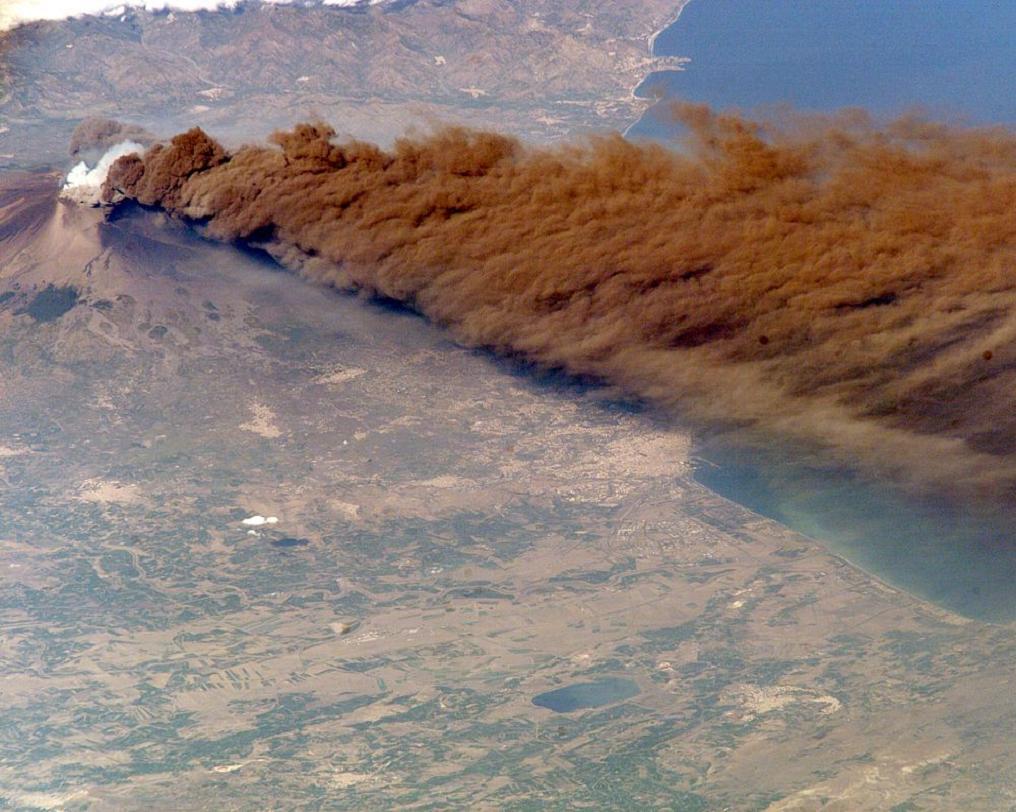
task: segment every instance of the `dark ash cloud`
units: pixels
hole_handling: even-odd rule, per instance
[[[109,148],[125,141],[131,141],[149,147],[157,141],[156,137],[144,128],[140,126],[102,117],[88,117],[79,123],[72,134],[68,149],[71,157],[85,160],[91,163]]]
[[[262,243],[285,263],[317,281],[401,300],[451,330],[459,340],[581,375],[595,376],[692,417],[752,425],[825,443],[834,454],[913,480],[1011,492],[1016,473],[1016,141],[1012,131],[959,129],[910,118],[879,128],[858,114],[822,119],[788,119],[779,128],[685,104],[674,111],[691,133],[682,151],[606,135],[555,148],[531,148],[498,134],[453,128],[398,141],[389,152],[363,142],[334,143],[334,130],[320,123],[273,135],[273,146],[247,146],[230,154],[197,128],[113,166],[104,192],[108,200],[123,196],[200,222],[212,238]]]

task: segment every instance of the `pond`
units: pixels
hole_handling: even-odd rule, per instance
[[[632,698],[641,692],[638,686],[633,680],[617,677],[610,677],[595,681],[570,685],[537,695],[532,700],[533,704],[560,713],[564,713],[600,707]]]

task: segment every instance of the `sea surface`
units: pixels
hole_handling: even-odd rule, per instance
[[[886,582],[965,617],[999,623],[1016,621],[1016,515],[1003,507],[952,500],[945,495],[918,495],[888,482],[867,478],[841,467],[821,464],[814,453],[771,445],[763,449],[756,445],[715,438],[700,443],[694,477],[714,492],[822,542],[835,553]]]
[[[684,70],[654,73],[636,91],[638,95],[705,102],[720,108],[752,109],[785,104],[811,111],[829,111],[847,107],[862,107],[885,117],[919,109],[936,118],[977,124],[1016,123],[1016,96],[1011,89],[1016,72],[1016,3],[1008,0],[868,0],[691,0],[678,19],[655,39],[656,54],[689,58]],[[629,130],[630,135],[649,137],[665,136],[670,128],[657,113],[651,111]]]
[[[883,118],[918,110],[936,118],[976,125],[1016,123],[1016,95],[1011,91],[1016,70],[1016,3],[993,0],[894,0],[885,3],[842,0],[691,0],[678,19],[655,39],[657,55],[688,57],[686,69],[652,74],[636,92],[644,97],[660,93],[662,100],[628,131],[632,137],[669,138],[676,132],[663,113],[667,100],[680,99],[704,102],[721,109],[770,110],[781,104],[808,111],[832,111],[846,107],[862,107]],[[929,497],[921,498],[839,468],[809,463],[789,449],[749,446],[715,438],[701,444],[696,479],[722,495],[825,543],[835,552],[887,582],[965,616],[996,622],[1016,620],[1016,521],[1004,513]]]

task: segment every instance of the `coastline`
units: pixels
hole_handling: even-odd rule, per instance
[[[955,625],[976,623],[994,627],[1012,625],[1004,620],[995,620],[975,614],[965,614],[943,602],[895,582],[889,573],[880,574],[859,563],[833,539],[802,529],[776,517],[760,511],[733,496],[716,489],[700,479],[696,472],[696,462],[721,467],[723,463],[713,459],[696,447],[695,437],[689,427],[670,426],[670,430],[680,429],[689,433],[693,450],[688,458],[687,483],[709,495],[711,499],[729,506],[762,522],[789,532],[811,547],[814,552],[835,560],[883,590],[893,594],[900,605],[918,607],[923,611],[931,612]],[[352,279],[341,275],[326,281],[321,277],[337,270],[335,266],[321,258],[294,248],[285,249],[265,243],[246,243],[247,248],[262,252],[282,270],[292,274],[304,283],[330,288],[343,295],[359,296],[360,288]],[[226,244],[223,240],[210,236],[186,216],[179,220],[201,238],[213,244]],[[411,306],[407,309],[423,322],[438,327],[424,312]],[[504,358],[496,353],[482,350],[496,360]],[[762,539],[762,544],[778,544],[775,539]]]
[[[672,16],[665,24],[651,34],[647,41],[648,48],[650,57],[656,57],[655,46],[657,38],[667,29],[675,23],[692,0],[680,0],[680,4]]]
[[[750,507],[713,489],[698,479],[694,470],[695,460],[713,465],[717,464],[703,457],[699,457],[693,453],[691,459],[693,463],[692,469],[689,473],[689,481],[696,487],[706,492],[714,499],[746,513],[759,520],[789,531],[814,548],[815,552],[828,556],[850,570],[866,578],[891,595],[897,600],[911,603],[925,611],[933,613],[954,625],[979,624],[994,627],[1004,627],[1011,624],[997,622],[981,618],[969,617],[900,586],[860,565],[842,553],[835,550],[820,538],[789,526],[774,518],[758,512]]]
[[[646,41],[649,58],[651,62],[660,63],[659,69],[651,70],[636,83],[632,87],[628,97],[634,102],[647,102],[638,117],[627,125],[622,132],[622,137],[627,138],[632,129],[639,124],[653,107],[657,101],[638,94],[637,90],[655,75],[664,72],[669,69],[678,71],[682,70],[688,60],[684,57],[661,57],[656,54],[656,42],[659,36],[677,22],[686,8],[694,0],[679,0],[679,4],[674,12],[661,27],[652,32]]]
[[[80,302],[66,316],[41,324],[5,305],[5,438],[0,438],[0,506],[5,518],[4,597],[8,653],[0,669],[9,737],[1,748],[0,803],[23,808],[176,808],[524,808],[817,810],[1008,809],[1016,800],[1016,752],[1010,746],[1016,713],[1016,623],[969,617],[871,573],[834,549],[841,530],[876,571],[907,573],[865,553],[881,546],[882,527],[848,526],[833,498],[808,500],[810,487],[769,462],[808,459],[761,434],[757,454],[706,455],[711,426],[625,396],[620,389],[459,342],[447,325],[393,299],[376,300],[314,278],[322,254],[278,250],[271,226],[248,240],[218,239],[198,220],[129,202],[118,212],[57,200],[60,172],[40,195],[0,188],[0,223],[15,218],[0,242],[0,282],[27,298],[54,283],[81,285]],[[607,105],[611,130],[667,138],[651,99]],[[621,100],[629,81],[660,60],[643,57],[645,20],[624,44],[632,60],[598,82]],[[598,706],[558,707],[535,700],[615,680],[637,689]],[[952,543],[945,522],[910,547],[957,583],[977,578],[934,556]],[[907,516],[855,499],[909,531]],[[560,131],[595,115],[597,102],[587,102]],[[690,0],[655,5],[657,21],[680,4],[674,25]],[[688,220],[655,233],[673,244]],[[726,470],[709,484],[698,478],[707,465]]]
[[[895,593],[902,599],[910,600],[939,613],[957,623],[983,623],[991,626],[1008,625],[1004,622],[967,615],[896,583],[887,576],[880,575],[866,568],[838,549],[834,542],[815,536],[758,511],[715,490],[699,480],[693,471],[689,478],[717,498],[768,522],[772,522],[791,531],[853,570],[872,580],[882,587]],[[643,121],[658,100],[638,95],[637,90],[655,75],[666,71],[653,70],[631,88],[631,96],[633,100],[650,102],[638,117],[623,130],[622,136],[628,138],[633,128]],[[650,58],[657,61],[656,43],[660,35],[679,20],[683,12],[693,0],[681,0],[675,12],[666,23],[652,33],[646,41]],[[683,64],[688,59],[679,57],[665,57],[665,59],[678,60]],[[717,465],[703,456],[702,461]]]

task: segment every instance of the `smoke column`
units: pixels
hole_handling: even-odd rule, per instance
[[[70,170],[61,191],[61,195],[78,203],[100,205],[101,191],[112,164],[122,156],[141,152],[145,149],[141,144],[131,141],[123,141],[112,146],[103,154],[94,167],[90,168],[85,161],[81,161]]]
[[[126,197],[197,221],[211,238],[257,243],[313,280],[401,300],[448,329],[461,341],[580,375],[595,376],[692,418],[744,425],[821,442],[839,457],[922,484],[937,483],[1011,495],[1016,469],[1016,137],[1009,129],[961,129],[909,118],[878,128],[861,113],[811,119],[789,116],[778,127],[683,104],[673,111],[691,133],[680,150],[605,136],[554,148],[530,148],[502,135],[453,128],[399,140],[389,152],[363,142],[335,143],[333,130],[320,123],[273,135],[271,146],[246,146],[230,154],[197,128],[113,165],[103,192],[108,201]]]

